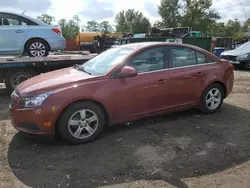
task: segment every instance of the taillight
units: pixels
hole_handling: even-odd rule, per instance
[[[234,65],[231,65],[231,70],[234,71],[235,67]]]
[[[61,34],[61,30],[57,28],[53,28],[52,30],[56,33],[60,35]]]

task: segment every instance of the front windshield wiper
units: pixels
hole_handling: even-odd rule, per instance
[[[74,67],[73,68],[77,69],[78,70],[82,71],[90,75],[91,75],[93,74],[89,72],[84,69],[81,65],[77,64],[76,64],[72,66]]]

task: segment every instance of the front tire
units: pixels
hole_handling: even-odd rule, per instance
[[[201,98],[200,104],[199,106],[199,110],[204,113],[209,114],[215,113],[215,112],[219,110],[223,102],[225,94],[221,85],[216,83],[211,85],[204,91],[204,92]]]
[[[105,116],[102,110],[99,105],[96,104],[91,102],[79,102],[70,106],[64,111],[59,120],[58,126],[58,130],[61,135],[63,139],[73,144],[82,144],[95,140],[101,133],[102,132],[105,125]]]
[[[43,40],[39,39],[35,39],[33,40],[32,40],[28,42],[26,47],[26,51],[29,57],[44,57],[48,56],[49,52],[49,47],[47,43]]]

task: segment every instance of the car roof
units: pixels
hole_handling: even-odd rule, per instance
[[[118,47],[125,48],[131,48],[135,50],[138,50],[149,47],[166,45],[171,46],[175,46],[186,47],[194,49],[200,51],[207,52],[207,51],[199,47],[187,44],[179,43],[160,42],[136,42],[138,43],[134,43],[124,44]]]
[[[9,14],[13,14],[14,15],[23,17],[32,21],[42,26],[49,26],[47,24],[37,19],[31,17],[24,14],[20,14],[15,12],[9,11],[0,11],[0,13]]]

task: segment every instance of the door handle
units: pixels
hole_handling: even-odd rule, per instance
[[[162,84],[167,82],[167,80],[165,79],[161,79],[157,81],[157,84]]]
[[[23,33],[25,31],[23,30],[16,30],[16,33]]]
[[[201,71],[195,74],[195,75],[199,76],[204,74],[204,72],[201,72]]]

